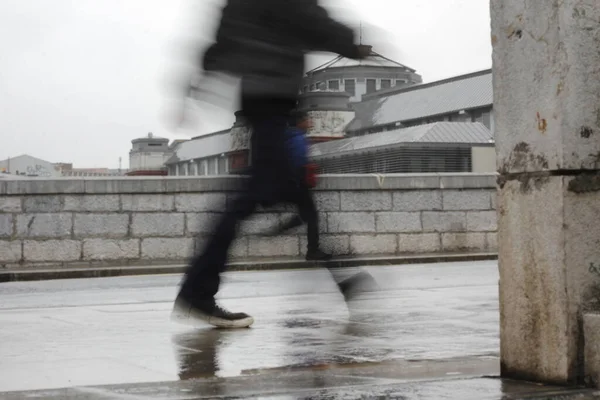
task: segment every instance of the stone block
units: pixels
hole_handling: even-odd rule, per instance
[[[124,211],[150,212],[157,211],[174,211],[175,195],[159,194],[146,194],[142,195],[136,194],[125,194],[121,196],[121,209]]]
[[[17,213],[22,212],[21,197],[17,196],[2,196],[0,199],[0,213]]]
[[[377,232],[388,232],[392,233],[409,232],[422,232],[421,213],[417,212],[380,212],[376,214],[376,228]]]
[[[545,2],[504,1],[494,0],[491,4],[494,77],[494,113],[498,170],[503,173],[535,172],[553,170],[597,169],[600,150],[600,121],[597,107],[600,103],[600,73],[596,68],[600,63],[600,52],[589,50],[598,48],[598,23],[600,12],[597,0]]]
[[[186,230],[188,235],[205,234],[210,234],[213,232],[217,222],[222,214],[220,213],[187,213],[185,219],[186,217]]]
[[[327,214],[328,228],[327,233],[363,233],[376,232],[375,219],[375,214],[367,212],[332,212]]]
[[[80,260],[81,258],[82,243],[80,241],[72,240],[51,240],[43,241],[25,240],[23,250],[23,258],[25,262],[71,262]]]
[[[26,179],[22,180],[6,181],[6,190],[5,194],[14,195],[18,194],[31,195],[47,195],[51,194],[56,195],[72,194],[84,192],[84,180],[80,179],[62,179],[58,180],[54,179]],[[34,210],[34,211],[44,212],[48,210]]]
[[[442,210],[442,192],[439,190],[420,190],[396,192],[393,193],[393,211],[427,211]]]
[[[496,211],[474,211],[470,212],[467,212],[467,231],[480,232],[493,232],[497,230],[497,215]]]
[[[74,220],[74,235],[81,238],[92,237],[118,238],[127,236],[129,225],[129,215],[113,213],[114,214],[76,214]]]
[[[383,211],[392,209],[392,193],[389,191],[345,191],[341,193],[341,211]]]
[[[497,232],[489,232],[487,233],[486,234],[486,247],[487,251],[496,252],[498,251]]]
[[[148,238],[142,239],[141,246],[141,255],[143,260],[187,260],[192,255],[194,248],[194,238]]]
[[[542,381],[568,382],[575,379],[581,371],[576,368],[583,352],[579,319],[582,312],[600,310],[600,225],[595,222],[600,214],[600,192],[596,190],[580,191],[594,176],[583,175],[576,177],[549,176],[506,181],[500,190],[498,207],[500,216],[498,230],[501,313],[501,341],[506,344],[501,348],[504,376],[519,376]]]
[[[11,237],[13,234],[13,222],[14,220],[12,215],[6,214],[8,215],[0,215],[0,237]]]
[[[278,226],[279,222],[279,215],[272,213],[260,213],[252,215],[249,219],[244,221],[240,224],[239,231],[239,235],[263,235],[269,231],[274,229]]]
[[[251,257],[266,257],[289,256],[299,256],[299,238],[296,236],[278,236],[270,238],[249,237],[248,248],[248,255]]]
[[[342,174],[338,175],[321,175],[316,190],[337,191],[346,191],[369,190],[375,191],[386,190],[419,189],[436,189],[440,188],[440,176],[435,174]]]
[[[71,237],[73,225],[73,216],[69,213],[42,213],[40,214],[28,214],[18,215],[16,224],[17,232],[17,236],[21,238],[32,238],[36,237],[41,238],[66,238]]]
[[[183,236],[185,232],[185,214],[181,213],[136,213],[132,215],[131,231],[131,235],[135,237],[152,237],[150,236],[162,237]]]
[[[175,197],[175,207],[177,211],[184,212],[199,212],[224,211],[226,204],[226,194],[222,193],[201,193],[199,194],[177,194]]]
[[[218,176],[193,176],[195,177],[177,176],[169,177],[165,179],[165,191],[171,193],[190,193],[221,192],[238,191],[244,188],[244,181],[248,177],[235,175],[220,175]]]
[[[491,210],[491,205],[490,190],[444,190],[442,194],[443,200],[443,210]]]
[[[330,191],[323,191],[321,192],[313,192],[314,200],[318,211],[322,212],[331,211],[339,211],[341,206],[340,192]]]
[[[160,177],[113,177],[106,179],[85,179],[85,194],[118,194],[161,193],[165,193],[166,189],[165,183],[167,179]]]
[[[0,266],[9,263],[15,263],[21,261],[22,257],[22,241],[12,241],[0,240]]]
[[[398,234],[398,253],[433,253],[441,250],[441,241],[440,234],[436,233],[418,233],[414,234]]]
[[[465,233],[454,233],[443,233],[441,237],[442,239],[442,251],[473,251],[482,252],[486,250],[486,233],[473,233],[469,232]]]
[[[350,236],[346,235],[332,235],[327,234],[323,235],[320,235],[320,246],[323,250],[331,253],[337,256],[342,255],[346,255],[350,254]],[[302,256],[306,255],[308,243],[307,237],[303,235],[300,239],[300,251]]]
[[[43,213],[58,212],[62,210],[63,204],[62,198],[58,195],[33,195],[31,196],[26,196],[24,199],[24,212],[29,213]]]
[[[584,313],[583,318],[584,359],[585,383],[589,386],[599,388],[600,386],[600,315],[597,311],[593,313]]]
[[[140,239],[134,239],[119,240],[111,239],[87,239],[83,241],[83,259],[92,261],[115,260],[123,260],[138,259],[140,256]]]
[[[236,238],[233,242],[229,250],[228,256],[233,259],[242,259],[248,257],[248,237],[244,236]],[[208,241],[208,237],[204,236],[204,237],[195,237],[195,252],[202,252],[204,249]]]
[[[328,233],[327,224],[327,213],[322,212],[318,213],[318,217],[319,233]],[[298,235],[305,236],[307,233],[307,224],[303,223],[300,227],[294,228],[287,231],[286,234],[291,235]],[[298,215],[296,211],[292,213],[283,213],[279,214],[279,225],[281,226],[286,223],[292,218]]]
[[[493,210],[497,210],[497,202],[498,194],[496,190],[490,192],[491,204],[491,209]]]
[[[69,195],[64,198],[64,211],[89,212],[117,212],[119,209],[119,195]]]
[[[485,189],[494,188],[496,184],[497,174],[495,173],[475,173],[467,172],[465,173],[444,173],[440,174],[440,188],[445,189]]]
[[[381,254],[395,254],[397,251],[397,240],[396,235],[390,234],[379,234],[375,235],[352,235],[350,238],[350,250],[352,254],[364,255]]]
[[[433,211],[431,212],[423,212],[422,217],[423,231],[428,232],[457,232],[466,231],[466,212],[439,212]]]

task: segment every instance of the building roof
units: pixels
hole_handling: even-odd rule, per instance
[[[393,130],[345,139],[321,143],[311,146],[311,157],[319,157],[329,155],[339,155],[345,153],[358,153],[379,148],[388,149],[395,146],[404,146],[415,143],[428,144],[490,144],[494,142],[491,131],[480,122],[438,122],[435,123]]]
[[[174,155],[165,163],[170,164],[186,161],[214,156],[218,154],[227,153],[231,150],[230,130],[220,131],[205,135],[196,137],[192,139],[181,143],[176,147],[174,149]]]
[[[363,101],[356,104],[356,119],[349,125],[348,130],[353,131],[380,125],[385,125],[397,122],[413,120],[487,106],[491,106],[493,102],[493,90],[491,69],[435,82],[388,90],[363,97]]]
[[[377,67],[400,68],[406,69],[412,72],[416,72],[413,69],[383,56],[376,52],[371,50],[370,56],[364,59],[358,60],[351,59],[339,56],[307,72],[309,74],[323,70],[333,68],[342,68],[366,66],[371,67]]]

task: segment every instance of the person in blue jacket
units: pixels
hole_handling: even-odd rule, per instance
[[[309,157],[309,144],[306,135],[312,123],[307,113],[294,111],[291,116],[289,125],[285,132],[285,142],[291,167],[294,172],[292,185],[294,186],[289,201],[297,206],[298,214],[287,221],[277,230],[272,234],[278,234],[302,225],[303,223],[307,223],[307,236],[308,242],[306,259],[323,261],[331,259],[331,255],[321,250],[319,244],[319,227],[318,214],[308,180],[310,173],[308,169],[310,164]]]

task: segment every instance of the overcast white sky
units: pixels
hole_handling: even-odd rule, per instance
[[[216,0],[0,0],[0,159],[26,154],[53,162],[73,162],[75,167],[118,167],[119,156],[123,158],[123,167],[127,167],[131,140],[151,132],[160,137],[184,138],[230,127],[233,117],[226,111],[207,110],[200,116],[200,124],[194,131],[176,132],[169,130],[164,118],[173,81],[182,78],[181,72],[190,56],[182,44],[212,35],[215,24]],[[491,67],[489,2],[485,0],[367,0],[331,0],[323,3],[337,16],[358,26],[359,18],[364,24],[364,41],[375,45],[374,50],[415,69],[428,82]],[[333,55],[319,55],[309,57],[308,67],[327,61]]]

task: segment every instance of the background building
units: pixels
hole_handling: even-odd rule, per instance
[[[5,160],[0,161],[0,172],[4,174],[49,178],[61,176],[61,170],[52,163],[38,158],[27,155],[21,155],[16,157],[12,157]]]
[[[148,133],[148,137],[139,138],[132,140],[132,148],[129,155],[129,170],[126,175],[167,175],[166,163],[173,154],[173,148],[179,144],[179,141],[175,141],[172,145],[169,145],[169,139],[159,137],[155,137],[152,133]]]
[[[349,101],[353,103],[361,101],[363,95],[370,94],[382,89],[387,89],[393,87],[405,87],[421,83],[423,78],[413,69],[383,56],[373,51],[371,46],[366,46],[370,51],[370,57],[360,60],[353,60],[339,56],[324,64],[306,73],[300,90],[301,94],[317,91],[325,91],[344,92],[349,94]]]
[[[460,123],[444,122],[435,123],[371,134],[313,145],[311,149],[311,158],[319,167],[320,174],[366,173],[377,173],[381,174],[398,173],[491,172],[495,171],[495,150],[493,138],[489,129],[479,122],[464,122]]]

